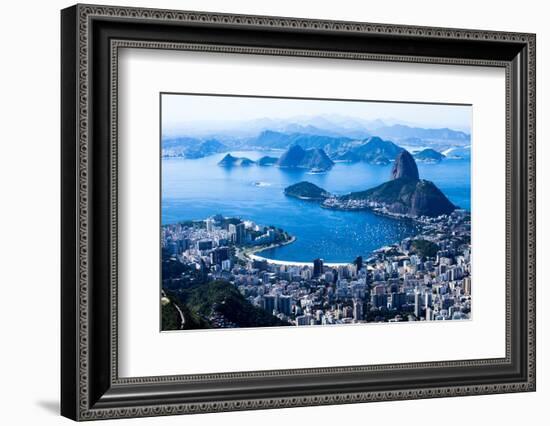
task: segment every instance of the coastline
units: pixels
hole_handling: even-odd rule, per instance
[[[367,211],[375,215],[390,219],[401,221],[406,221],[413,222],[421,225],[426,223],[422,218],[424,216],[411,216],[403,214],[388,212],[390,211],[375,208],[367,206],[358,208],[348,208],[344,207],[328,206],[321,204],[320,207],[328,210],[343,211]],[[458,210],[463,210],[470,211],[468,210],[459,208],[458,206],[454,206],[457,207],[452,211],[454,212]]]
[[[273,259],[255,254],[263,251],[293,243],[297,239],[293,235],[290,240],[285,242],[264,247],[252,249],[241,253],[244,257],[250,260],[265,261],[271,264],[283,266],[297,266],[301,267],[306,266],[313,266],[313,261],[309,262],[288,261]],[[423,220],[417,217],[412,217],[404,215],[389,213],[391,212],[383,211],[371,207],[367,207],[356,209],[349,209],[337,207],[325,206],[321,204],[321,208],[343,211],[367,211],[379,216],[399,221],[408,221],[421,226],[426,224]],[[324,262],[324,265],[330,267],[336,267],[351,265],[354,262]],[[374,252],[382,250],[388,246],[384,246],[372,251]]]
[[[271,264],[283,266],[297,266],[301,267],[306,266],[313,266],[313,261],[309,262],[288,261],[272,259],[257,255],[256,253],[260,253],[263,251],[279,247],[293,243],[297,239],[293,235],[290,240],[277,244],[273,244],[269,246],[265,247],[260,247],[248,250],[244,250],[242,254],[244,257],[250,260],[265,261]],[[332,263],[328,262],[323,264],[330,267],[347,266],[353,262],[337,263]]]
[[[321,202],[325,200],[325,198],[321,198],[311,197],[302,196],[290,195],[285,193],[285,196],[301,200],[306,201],[312,201]]]

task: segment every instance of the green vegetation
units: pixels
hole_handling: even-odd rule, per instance
[[[353,200],[365,200],[385,204],[389,210],[395,213],[399,213],[410,214],[414,216],[437,216],[443,214],[449,214],[456,208],[438,188],[432,182],[424,180],[418,180],[407,178],[396,178],[373,188],[364,191],[351,193],[338,198],[342,201]]]
[[[350,194],[339,197],[343,200],[353,199],[354,200],[366,200],[373,199],[378,202],[387,203],[389,204],[395,202],[408,203],[410,197],[415,190],[416,189],[417,181],[404,178],[391,180],[373,188],[363,191],[350,193]]]
[[[171,330],[177,330],[181,329],[181,319],[179,313],[172,302],[161,305],[161,310],[162,330],[166,331]]]
[[[434,243],[427,240],[420,239],[416,240],[413,240],[411,243],[410,253],[416,254],[422,257],[428,257],[432,258],[436,257],[437,253],[439,249],[438,245]]]
[[[176,293],[181,306],[185,308],[186,313],[192,317],[195,321],[200,320],[198,324],[191,328],[207,328],[211,327],[210,318],[222,316],[227,321],[233,323],[238,327],[286,326],[291,324],[281,320],[262,309],[253,305],[247,300],[241,294],[233,285],[225,281],[218,280],[206,283],[201,283],[181,289]]]
[[[275,234],[275,238],[274,243],[278,244],[279,243],[283,243],[289,241],[293,238],[292,235],[280,228],[275,228],[276,233]]]
[[[284,189],[284,194],[288,196],[303,199],[312,200],[316,200],[321,201],[329,197],[330,197],[330,193],[310,182],[304,181],[292,185]]]
[[[164,289],[177,289],[205,281],[205,270],[197,269],[183,264],[176,259],[167,257],[165,253],[163,253],[163,258],[161,266],[162,272],[162,285]]]
[[[192,311],[186,306],[176,302],[177,298],[173,292],[169,292],[170,296],[166,298],[170,302],[161,304],[162,309],[162,313],[161,317],[162,321],[162,331],[177,330],[185,330],[210,328],[209,323],[198,315],[198,314]],[[182,325],[182,315],[183,317],[183,328]]]

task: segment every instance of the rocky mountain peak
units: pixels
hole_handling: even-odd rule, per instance
[[[300,145],[294,144],[289,147],[281,156],[276,163],[277,166],[285,168],[299,168],[329,170],[334,164],[323,150],[319,148],[315,148],[304,150]]]
[[[419,174],[417,166],[415,161],[411,154],[407,150],[402,150],[397,156],[391,171],[391,179],[398,179],[403,178],[413,180],[419,180]]]

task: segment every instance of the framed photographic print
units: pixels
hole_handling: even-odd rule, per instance
[[[62,415],[77,420],[132,417],[528,391],[535,391],[535,36],[530,34],[83,5],[61,11],[62,42]]]

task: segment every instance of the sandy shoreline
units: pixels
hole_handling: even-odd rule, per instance
[[[307,266],[313,267],[313,260],[309,262],[286,261],[267,258],[259,255],[255,254],[263,251],[278,247],[293,243],[297,239],[293,236],[290,240],[280,244],[274,244],[270,246],[256,249],[242,254],[250,260],[265,261],[269,263],[269,264],[285,266],[296,266],[300,267]],[[325,266],[332,267],[346,266],[351,264],[351,262],[343,263],[332,263],[324,263]]]
[[[252,260],[265,261],[271,264],[277,265],[292,266],[297,266],[301,267],[304,266],[308,266],[313,267],[313,262],[308,262],[286,261],[278,260],[267,258],[253,254],[248,254],[247,257]],[[326,266],[331,267],[346,266],[352,263],[322,263]]]

